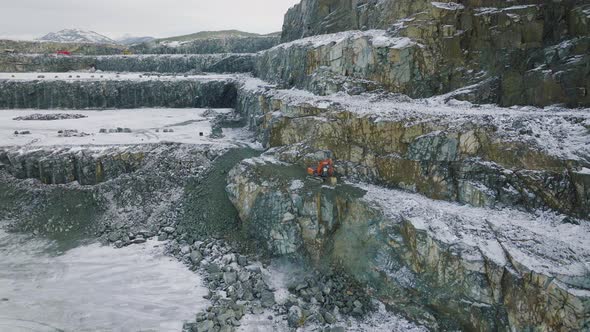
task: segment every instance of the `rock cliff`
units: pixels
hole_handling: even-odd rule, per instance
[[[95,56],[73,56],[37,55],[7,54],[0,56],[0,72],[64,72],[96,69],[100,71],[121,72],[149,72],[168,73],[205,72],[228,73],[239,73],[252,72],[254,68],[254,54],[239,54],[169,55],[127,55]]]
[[[349,78],[367,79],[390,91],[403,93],[415,97],[425,97],[457,91],[458,98],[479,102],[491,102],[506,105],[534,105],[543,106],[560,103],[575,107],[590,105],[588,80],[589,74],[588,39],[589,5],[579,1],[514,1],[510,2],[494,1],[483,3],[476,1],[449,2],[411,1],[357,1],[305,0],[286,13],[282,39],[286,43],[300,38],[344,31],[377,29],[380,37],[375,43],[374,33],[366,32],[343,36],[337,35],[321,44],[299,42],[271,50],[261,66],[275,73],[284,73],[278,82],[302,88],[312,76],[337,76],[341,81]],[[395,39],[408,38],[401,48],[399,42],[382,43],[384,33]]]
[[[83,121],[98,121],[98,114],[52,120],[55,127],[38,123],[52,111],[30,115],[26,129],[21,116],[3,116],[16,129],[2,132],[7,142],[0,152],[0,214],[17,229],[68,236],[73,231],[90,231],[116,246],[138,243],[154,236],[170,242],[171,251],[193,267],[207,270],[212,302],[229,307],[246,298],[275,309],[284,326],[320,329],[342,321],[342,315],[362,315],[371,310],[371,299],[382,301],[411,321],[432,330],[503,331],[590,331],[590,108],[590,10],[586,1],[517,0],[513,1],[303,0],[286,14],[281,45],[277,36],[237,36],[159,41],[134,46],[134,51],[153,55],[95,55],[96,49],[79,49],[91,55],[66,57],[9,53],[0,58],[0,68],[9,71],[40,71],[52,73],[0,73],[0,109],[80,109],[75,112],[89,114],[87,108],[200,107],[236,108],[231,110],[186,110],[181,120],[163,110],[134,110],[155,118],[119,137],[98,126],[84,138],[55,136],[61,125],[76,128]],[[221,236],[270,258],[295,258],[324,276],[294,286],[277,307],[268,286],[257,282],[258,295],[240,282],[243,264],[219,251],[220,266],[200,261],[214,250],[210,236]],[[333,158],[338,185],[308,177],[304,169],[326,158]],[[202,313],[185,330],[221,329],[229,320]],[[328,281],[336,270],[341,281],[338,294],[332,293]],[[29,49],[41,53],[54,52],[54,45],[30,44]],[[226,75],[191,75],[200,72],[239,72]],[[36,145],[45,137],[62,146]],[[243,147],[262,146],[264,153]],[[82,71],[91,68],[107,72]],[[123,50],[107,49],[104,54]]]
[[[236,88],[231,76],[193,76],[179,77],[167,76],[117,75],[113,73],[105,74],[71,73],[64,78],[47,77],[43,75],[33,76],[23,79],[11,78],[0,80],[0,109],[21,109],[25,108],[42,109],[128,108],[155,107],[195,108],[202,107],[231,107],[235,104]]]
[[[183,181],[193,176],[197,177],[225,150],[213,147],[170,144],[112,147],[34,148],[2,148],[0,155],[2,186],[0,197],[2,204],[0,212],[5,220],[11,220],[15,229],[33,231],[54,236],[67,236],[71,233],[81,232],[102,235],[105,229],[138,228],[146,230],[157,226],[158,221],[166,218],[175,210],[176,202],[182,195]],[[183,175],[183,179],[172,174]]]
[[[583,330],[588,327],[587,317],[590,294],[587,289],[590,272],[587,267],[589,224],[577,225],[561,223],[563,216],[552,214],[530,214],[508,209],[502,211],[462,206],[427,199],[419,195],[367,185],[359,186],[345,184],[329,187],[305,178],[301,167],[283,163],[268,154],[260,158],[246,160],[230,172],[227,191],[249,233],[277,255],[305,252],[319,265],[339,265],[356,278],[371,286],[374,295],[391,304],[414,319],[441,330],[511,331],[542,330],[560,331]]]
[[[359,281],[370,286],[375,295],[399,309],[408,317],[435,330],[517,331],[536,330],[567,331],[588,329],[588,279],[587,253],[590,158],[588,139],[590,116],[586,110],[575,110],[480,106],[458,101],[449,96],[417,100],[390,93],[363,93],[353,96],[341,92],[323,97],[295,89],[282,90],[257,79],[249,79],[239,86],[237,108],[268,151],[261,157],[243,161],[229,173],[227,191],[239,214],[247,233],[276,256],[304,255],[318,266],[339,266]],[[304,168],[328,157],[332,158],[341,184],[331,187],[306,177]]]
[[[582,217],[588,216],[590,179],[586,170],[590,169],[590,151],[586,143],[590,121],[590,115],[584,111],[566,113],[479,107],[468,104],[445,104],[443,98],[418,102],[391,95],[373,95],[320,97],[294,90],[268,90],[257,88],[252,89],[244,85],[238,91],[238,110],[245,112],[251,127],[266,147],[279,148],[284,160],[304,165],[312,161],[304,157],[319,151],[329,151],[337,161],[337,169],[340,174],[359,180],[418,192],[432,198],[462,202],[478,206],[520,206],[528,209],[547,208]]]

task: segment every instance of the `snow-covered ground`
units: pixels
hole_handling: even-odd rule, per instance
[[[0,308],[0,331],[22,332],[29,331],[180,331],[184,321],[192,320],[195,312],[202,310],[210,303],[202,297],[208,293],[200,277],[175,259],[164,256],[162,243],[151,239],[146,243],[118,249],[97,244],[84,245],[61,253],[60,243],[26,235],[7,233],[0,229]]]
[[[56,73],[26,72],[28,73],[0,73],[0,80],[19,81],[29,81],[38,80],[49,81],[53,80],[66,81],[75,81],[86,80],[90,81],[103,80],[114,80],[118,81],[133,80],[155,80],[162,81],[183,80],[206,81],[217,81],[234,79],[236,75],[221,74],[199,75],[147,75],[140,73],[124,73],[102,72],[78,72]]]
[[[584,221],[574,224],[564,222],[565,215],[547,211],[539,211],[535,213],[523,212],[512,208],[496,209],[475,207],[442,201],[433,200],[420,195],[399,190],[387,189],[372,185],[356,185],[367,192],[363,199],[375,205],[394,222],[405,220],[410,221],[415,228],[426,231],[431,237],[461,251],[462,255],[471,257],[473,261],[482,261],[483,256],[501,266],[517,263],[531,271],[554,277],[565,284],[580,283],[581,288],[585,287],[583,279],[590,277],[590,224]],[[590,296],[590,290],[572,289],[577,292],[585,292],[585,296]]]
[[[20,146],[91,145],[121,145],[172,142],[192,144],[214,144],[225,145],[249,140],[249,133],[241,129],[223,129],[225,137],[218,139],[209,138],[213,116],[206,116],[207,109],[163,109],[139,109],[92,111],[87,110],[79,111],[0,110],[0,146]],[[68,114],[84,114],[87,118],[46,121],[37,121],[33,120],[21,121],[13,120],[14,118],[34,114],[55,114],[56,112]],[[78,134],[85,133],[89,135],[82,137],[60,137],[59,130],[77,130]],[[116,129],[127,128],[131,129],[131,133],[98,133],[102,129]],[[232,109],[217,109],[216,112],[230,112]],[[15,132],[29,131],[30,134],[16,135]],[[163,132],[171,130],[174,132]]]

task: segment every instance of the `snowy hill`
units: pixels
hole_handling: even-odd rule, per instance
[[[125,35],[125,36],[119,39],[117,39],[117,42],[124,45],[131,45],[149,42],[155,39],[154,37],[146,36],[141,37],[137,37],[129,35]]]
[[[210,39],[216,39],[239,38],[256,37],[273,36],[281,34],[279,33],[272,33],[267,35],[263,35],[254,33],[245,32],[237,30],[222,30],[220,31],[203,31],[191,34],[158,39],[155,41],[162,42],[184,42],[197,40]]]
[[[86,31],[78,29],[66,29],[59,31],[50,33],[38,39],[44,41],[58,42],[85,43],[112,44],[115,44],[115,41],[105,36],[92,31]]]

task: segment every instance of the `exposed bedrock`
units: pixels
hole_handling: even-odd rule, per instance
[[[383,88],[413,96],[430,96],[435,94],[436,74],[433,67],[429,68],[420,58],[422,53],[419,45],[407,38],[392,38],[383,30],[366,32],[350,32],[299,40],[278,46],[259,55],[256,67],[257,76],[267,81],[281,84],[287,87],[296,87],[324,95],[341,91],[346,91],[352,94]]]
[[[145,77],[141,79],[118,80],[114,79],[78,80],[74,79],[66,80],[0,80],[0,109],[75,109],[98,108],[130,108],[153,107],[189,108],[213,107],[218,108],[230,108],[235,105],[236,95],[236,89],[233,80],[228,78],[196,78],[160,79],[156,77]]]
[[[0,72],[61,72],[87,70],[92,68],[103,71],[122,72],[149,72],[172,73],[200,72],[235,73],[250,72],[254,70],[254,54],[205,54],[203,55],[123,55],[101,56],[66,56],[44,55],[0,55]]]
[[[99,147],[7,148],[1,153],[0,178],[0,214],[3,220],[11,221],[15,230],[34,231],[54,236],[73,236],[77,233],[109,236],[109,241],[113,242],[124,239],[128,232],[136,233],[140,231],[157,234],[159,227],[179,222],[184,206],[210,204],[213,210],[216,203],[200,197],[201,201],[185,199],[185,187],[208,172],[219,157],[233,150],[205,145],[169,144],[155,144],[103,148]],[[221,194],[225,183],[224,179],[215,186]],[[193,218],[195,225],[209,220]],[[226,209],[227,213],[231,213],[232,209]],[[231,168],[236,163],[226,166]]]
[[[246,86],[239,89],[238,111],[245,113],[251,128],[256,131],[259,139],[266,147],[277,148],[277,155],[281,160],[307,166],[327,156],[335,157],[337,173],[352,179],[413,191],[435,199],[454,201],[479,206],[515,206],[531,210],[539,208],[556,210],[574,216],[587,217],[590,212],[590,153],[588,139],[590,116],[584,112],[546,112],[540,115],[538,110],[490,108],[459,104],[448,105],[439,100],[413,101],[386,95],[378,97],[374,95],[317,97],[300,91],[251,89]]]
[[[268,35],[266,36],[236,37],[207,38],[178,42],[161,41],[157,40],[136,45],[129,47],[134,52],[140,54],[205,54],[228,53],[253,53],[270,48],[280,43],[280,36],[276,35]]]
[[[115,147],[110,148],[84,149],[63,147],[49,149],[35,149],[24,152],[20,149],[8,148],[0,150],[0,162],[4,170],[19,179],[36,179],[45,184],[65,184],[77,181],[80,185],[93,185],[117,178],[123,174],[131,173],[139,169],[147,162],[145,152],[150,150],[137,148],[128,150]]]
[[[304,167],[278,162],[271,154],[258,158],[245,160],[229,173],[227,191],[249,233],[276,255],[298,254],[305,253],[318,265],[337,264],[359,280],[369,285],[376,296],[417,320],[430,322],[432,327],[444,330],[457,328],[478,331],[575,331],[589,329],[590,295],[589,244],[590,224],[575,225],[562,223],[563,216],[551,213],[530,214],[509,209],[499,210],[464,206],[433,200],[414,194],[367,185],[357,186],[343,184],[333,188],[305,178]]]
[[[518,0],[509,2],[498,0],[485,1],[477,0],[462,0],[455,2],[447,1],[434,2],[427,0],[381,0],[357,0],[349,1],[327,0],[303,0],[298,4],[291,8],[285,16],[282,37],[282,41],[284,42],[315,35],[351,30],[374,29],[388,29],[399,20],[432,10],[433,4],[439,8],[460,9],[467,11],[491,11],[522,6],[541,6],[546,13],[554,15],[558,12],[557,20],[550,23],[562,28],[568,28],[574,33],[588,34],[588,30],[580,30],[572,27],[572,25],[582,28],[588,25],[588,21],[578,21],[581,12],[568,13],[574,8],[584,8],[584,1],[555,2],[534,0]],[[562,32],[558,30],[552,31],[547,30],[550,34],[549,38],[554,38]]]
[[[303,87],[319,93],[334,92],[334,83],[342,85],[348,81],[365,88],[381,88],[415,97],[427,97],[456,91],[454,97],[481,103],[498,103],[504,105],[524,104],[542,106],[560,103],[573,107],[590,105],[590,71],[588,15],[589,5],[574,1],[513,1],[509,3],[498,1],[483,4],[479,1],[445,2],[417,1],[352,1],[308,0],[294,7],[287,13],[283,34],[283,41],[295,41],[269,50],[261,59],[259,69],[261,77],[290,86]],[[321,34],[343,32],[335,35],[317,36]],[[295,40],[306,36],[315,36],[308,39]]]

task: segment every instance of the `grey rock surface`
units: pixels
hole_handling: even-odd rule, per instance
[[[366,1],[305,0],[289,10],[285,18],[282,40],[297,42],[269,50],[260,66],[264,76],[283,76],[277,82],[291,86],[305,87],[317,92],[330,91],[330,85],[341,84],[353,77],[366,86],[368,80],[390,91],[403,93],[415,98],[451,93],[457,98],[480,103],[496,103],[504,105],[531,105],[546,106],[562,102],[571,107],[586,107],[590,105],[588,61],[588,3],[572,1],[547,2],[543,1],[488,1],[483,8],[481,2],[441,2],[401,0]],[[325,39],[322,34],[362,30],[371,35],[372,29],[378,29],[393,38],[406,37],[421,47],[408,47],[401,51],[392,51],[361,39],[344,41],[338,36],[321,46],[302,46],[298,38],[314,36]],[[316,83],[312,82],[313,77],[319,77]]]
[[[232,107],[235,103],[236,90],[233,82],[227,79],[213,80],[186,79],[176,80],[162,80],[153,78],[141,80],[114,80],[66,81],[58,80],[48,81],[26,80],[20,81],[0,80],[0,109],[20,109],[24,108],[43,109],[127,108],[163,107],[182,108],[217,107]]]
[[[231,73],[238,73],[253,72],[255,54],[214,54],[192,55],[187,54],[171,55],[121,55],[89,56],[79,55],[64,57],[42,54],[38,55],[6,54],[0,56],[0,72],[62,72],[86,70],[93,69],[102,71],[119,72],[146,72],[169,73],[204,72]]]
[[[277,256],[305,254],[320,267],[333,261],[343,267],[346,273],[367,284],[381,296],[398,305],[408,315],[417,320],[429,320],[434,314],[437,322],[446,328],[473,328],[478,325],[484,330],[512,328],[517,330],[532,326],[554,329],[564,325],[573,330],[585,328],[588,296],[584,290],[590,273],[584,263],[590,253],[585,247],[590,230],[588,222],[582,226],[562,224],[563,215],[525,213],[512,209],[475,208],[428,199],[418,195],[366,185],[360,187],[343,184],[334,188],[305,178],[304,168],[283,164],[267,154],[261,158],[245,161],[230,172],[227,190],[251,236]],[[353,315],[363,315],[366,305],[350,295],[336,302],[341,311]],[[303,299],[314,297],[315,301],[322,287],[296,286]],[[296,217],[289,223],[282,222],[287,211]],[[521,242],[522,238],[533,238],[537,241]],[[301,185],[293,186],[294,181],[302,181]],[[478,303],[476,311],[471,303]]]

